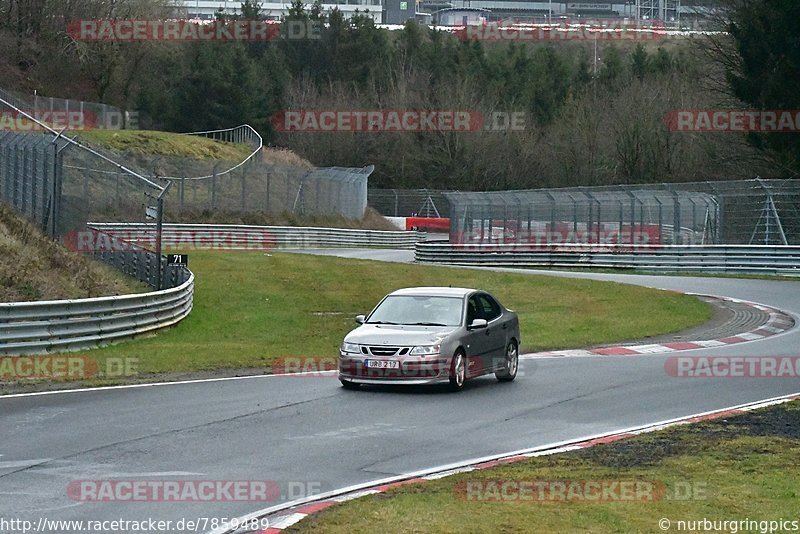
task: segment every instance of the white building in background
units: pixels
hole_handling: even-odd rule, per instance
[[[573,19],[586,18],[627,18],[633,20],[660,20],[666,22],[676,22],[683,14],[694,8],[681,8],[681,0],[645,0],[585,1],[517,0],[421,0],[423,5],[432,5],[436,7],[460,9],[466,8],[490,10],[493,14],[493,18],[514,17],[535,19],[540,22],[550,19],[554,21],[563,18]]]
[[[615,0],[611,1],[501,0],[324,0],[323,5],[324,12],[337,7],[347,19],[356,12],[369,14],[377,23],[390,24],[400,24],[417,14],[418,20],[428,21],[418,15],[449,9],[486,10],[492,13],[486,19],[495,20],[511,17],[541,21],[561,19],[598,18],[627,18],[635,21],[660,20],[669,24],[708,16],[713,9],[706,7],[711,0]],[[227,13],[238,13],[242,0],[173,0],[176,7],[192,18],[211,19],[216,11],[221,8]],[[278,20],[287,14],[292,1],[260,0],[266,18]],[[314,0],[304,0],[309,7]],[[468,19],[472,14],[466,13]],[[464,15],[458,20],[463,21]]]
[[[216,11],[221,8],[227,13],[238,14],[243,0],[173,0],[176,8],[185,12],[189,18],[212,19]],[[367,13],[380,24],[383,10],[382,3],[386,0],[324,0],[323,5],[324,12],[337,7],[347,19],[357,11],[362,14]],[[261,0],[262,11],[267,19],[277,20],[287,14],[291,4],[290,0],[279,2]],[[308,7],[312,4],[314,0],[304,0]]]

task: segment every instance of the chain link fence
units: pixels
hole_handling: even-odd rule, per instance
[[[450,204],[445,195],[448,191],[421,189],[406,190],[400,189],[387,189],[371,188],[368,192],[368,204],[382,215],[392,217],[429,217],[446,218],[450,216]]]
[[[163,196],[170,187],[160,185],[114,159],[112,154],[90,148],[64,133],[68,127],[58,131],[29,112],[30,103],[0,89],[0,113],[23,118],[37,127],[17,131],[17,122],[0,130],[0,198],[30,220],[52,238],[61,240],[73,250],[94,255],[158,289],[185,281],[188,271],[179,266],[169,266],[159,247],[152,251],[114,241],[110,235],[86,231],[86,224],[95,210],[104,209],[111,202],[119,209],[128,212],[134,221],[163,221]]]
[[[84,228],[88,221],[143,222],[152,221],[158,208],[157,195],[165,207],[167,219],[198,222],[211,213],[221,214],[216,220],[247,213],[306,215],[339,215],[357,220],[364,216],[367,204],[367,180],[374,168],[316,168],[293,155],[276,150],[265,151],[260,135],[249,126],[184,134],[249,148],[236,160],[144,154],[133,150],[115,153],[81,137],[81,132],[92,125],[69,120],[51,121],[28,111],[45,107],[71,109],[76,103],[0,90],[0,117],[12,117],[0,126],[0,150],[3,198],[56,238]],[[98,111],[108,117],[117,112],[116,108],[98,104]],[[79,109],[94,109],[87,103],[77,103]]]
[[[375,167],[353,168],[317,168],[298,158],[282,157],[280,152],[264,149],[261,136],[249,125],[229,129],[188,133],[183,135],[201,136],[223,143],[246,145],[251,152],[240,160],[217,159],[145,154],[129,151],[117,154],[95,149],[122,160],[138,173],[161,185],[171,182],[173,186],[165,195],[167,220],[197,222],[216,213],[223,217],[257,213],[269,215],[340,215],[347,218],[360,219],[364,216],[367,204],[367,181]],[[86,215],[87,221],[136,222],[139,215],[138,208],[119,201],[125,198],[124,185],[119,184],[116,170],[92,167],[76,162],[65,165],[68,169],[80,171],[84,180],[104,185],[95,189],[87,188],[83,197],[92,208]]]
[[[23,104],[18,108],[58,131],[64,128],[71,130],[100,129],[117,130],[127,128],[138,129],[138,114],[134,112],[123,111],[116,107],[106,104],[42,96],[37,94],[29,95],[13,91],[3,90],[4,98]],[[0,116],[0,128],[6,129],[13,124],[15,130],[42,131],[35,122],[28,120],[24,116],[6,108]]]
[[[29,219],[38,223],[42,230],[53,235],[53,214],[58,211],[54,203],[60,197],[56,177],[60,169],[60,165],[66,143],[64,140],[54,140],[49,136],[41,134],[28,134],[0,131],[0,197]]]
[[[549,189],[493,192],[443,192],[448,201],[451,221],[451,243],[528,243],[541,244],[564,243],[687,244],[751,244],[774,245],[800,244],[800,180],[765,180],[759,178],[751,180],[642,185],[621,185],[598,187]]]
[[[216,212],[233,215],[249,213],[260,213],[270,215],[338,215],[352,219],[360,219],[364,216],[367,204],[367,184],[374,167],[354,168],[318,168],[266,161],[264,157],[259,157],[228,172],[220,172],[233,162],[216,161],[210,168],[200,169],[196,160],[186,160],[184,166],[178,161],[165,162],[162,158],[159,164],[169,163],[175,167],[210,174],[199,178],[183,177],[171,178],[175,186],[168,195],[169,208],[166,216],[190,222],[202,222],[198,220],[187,220]],[[118,215],[108,214],[107,220],[123,220]]]

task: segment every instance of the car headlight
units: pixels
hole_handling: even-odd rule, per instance
[[[359,353],[361,352],[359,344],[344,342],[341,347],[341,351],[344,353]]]
[[[439,354],[440,350],[440,345],[436,345],[420,346],[415,346],[410,352],[411,355],[430,355]]]

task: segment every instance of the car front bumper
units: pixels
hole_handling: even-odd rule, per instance
[[[397,385],[401,384],[406,385],[428,385],[445,383],[449,382],[449,378],[445,377],[441,377],[426,379],[376,379],[356,377],[352,377],[339,373],[339,379],[358,384],[375,385]]]
[[[349,354],[340,354],[339,363],[339,379],[362,384],[385,384],[390,383],[416,385],[439,383],[449,381],[451,358],[438,355],[434,355],[422,357],[416,356],[406,356],[391,358],[380,358]],[[366,360],[376,360],[399,361],[399,366],[395,369],[366,367]]]

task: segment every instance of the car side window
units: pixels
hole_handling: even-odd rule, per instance
[[[501,315],[501,310],[499,305],[493,298],[488,295],[483,294],[478,296],[479,302],[480,317],[489,321],[496,319]]]
[[[466,324],[469,325],[477,318],[482,318],[481,311],[477,298],[478,297],[473,296],[468,299],[467,314],[467,320]]]

